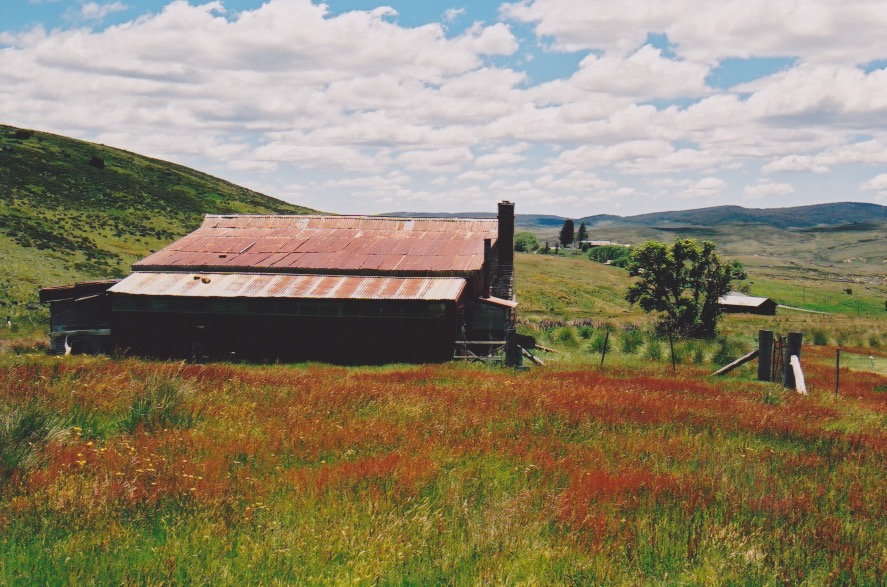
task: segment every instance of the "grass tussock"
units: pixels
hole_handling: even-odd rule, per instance
[[[168,428],[188,428],[194,423],[195,415],[190,406],[193,394],[193,386],[175,375],[150,373],[139,386],[132,401],[130,411],[122,421],[120,426],[130,434],[141,428],[150,431]]]

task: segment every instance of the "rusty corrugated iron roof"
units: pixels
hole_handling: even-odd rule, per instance
[[[187,297],[222,298],[288,298],[321,299],[454,301],[458,299],[466,285],[466,279],[447,277],[426,278],[416,277],[373,277],[363,276],[264,274],[258,273],[190,273],[138,272],[132,274],[112,287],[109,291],[114,294]]]
[[[156,271],[195,268],[218,271],[324,272],[351,272],[367,274],[418,274],[429,273],[458,274],[481,270],[483,263],[483,240],[489,237],[495,245],[499,222],[494,219],[404,218],[352,216],[305,216],[207,215],[201,227],[161,250],[134,264],[136,270]]]

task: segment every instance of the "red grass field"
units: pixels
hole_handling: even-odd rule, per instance
[[[0,496],[0,585],[31,584],[525,584],[735,584],[884,585],[887,571],[887,377],[844,370],[840,397],[832,395],[834,371],[811,350],[807,367],[809,398],[745,379],[707,379],[702,371],[685,366],[674,376],[650,369],[547,368],[520,373],[461,365],[344,368],[315,365],[286,366],[188,365],[94,358],[5,357],[0,368],[0,403],[4,428]]]

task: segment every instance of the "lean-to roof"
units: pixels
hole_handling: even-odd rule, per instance
[[[214,298],[293,298],[310,299],[456,301],[466,285],[466,279],[447,277],[426,278],[414,277],[380,277],[302,274],[298,275],[249,273],[192,273],[136,272],[114,285],[109,291],[113,294]]]

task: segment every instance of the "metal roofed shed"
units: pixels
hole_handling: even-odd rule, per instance
[[[719,298],[718,302],[721,308],[724,313],[740,313],[762,315],[775,315],[777,305],[775,301],[769,298],[751,296],[735,292],[731,292]]]
[[[500,202],[498,219],[420,218],[345,216],[292,216],[208,215],[198,229],[133,265],[134,273],[106,289],[112,343],[123,352],[159,357],[270,360],[323,360],[340,363],[373,363],[397,361],[440,361],[452,358],[456,340],[501,340],[506,330],[513,327],[516,307],[513,274],[514,204]],[[46,288],[45,295],[68,295],[52,293],[59,288]]]
[[[69,351],[74,354],[88,354],[107,353],[112,349],[110,304],[107,290],[120,280],[101,280],[40,289],[40,302],[50,304],[50,337],[49,354],[62,355]]]

